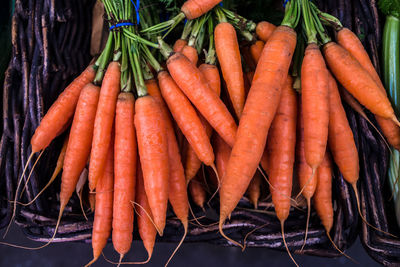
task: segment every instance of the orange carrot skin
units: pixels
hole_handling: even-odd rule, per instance
[[[221,81],[219,71],[217,67],[215,65],[209,64],[204,63],[199,66],[199,70],[202,72],[210,87],[219,97],[221,93]]]
[[[165,226],[167,206],[168,202],[169,176],[168,141],[166,131],[166,127],[164,118],[160,108],[155,99],[151,96],[145,96],[137,99],[135,107],[136,112],[134,121],[136,129],[139,152],[143,173],[145,189],[151,210],[154,217],[154,221],[161,235]]]
[[[47,147],[53,139],[57,136],[72,117],[75,111],[80,94],[85,85],[93,81],[96,73],[93,66],[89,66],[63,91],[52,105],[43,118],[31,139],[32,152],[35,153]]]
[[[386,91],[381,81],[379,76],[361,42],[357,36],[350,29],[344,28],[338,31],[337,37],[338,43],[344,47],[361,65],[370,75],[376,83],[386,95]],[[391,120],[376,116],[377,121],[383,133],[387,139],[390,144],[394,147],[399,150],[400,148],[400,128]]]
[[[137,207],[136,211],[138,215],[137,218],[138,228],[139,234],[143,242],[145,248],[148,253],[149,257],[151,257],[155,243],[156,235],[157,235],[157,231],[149,217],[153,218],[144,187],[143,174],[141,169],[140,162],[138,162],[137,171],[137,175],[136,192],[135,196],[136,198],[136,202],[142,207]]]
[[[317,181],[318,179],[316,191],[313,198],[314,202],[314,206],[321,221],[327,232],[330,232],[333,224],[333,219],[334,213],[333,215],[332,194],[332,163],[328,153],[327,152],[323,160],[323,161],[319,167],[317,173]]]
[[[390,102],[383,91],[382,91],[369,74],[349,52],[341,46],[333,42],[331,42],[324,45],[323,49],[326,61],[330,69],[340,83],[363,105],[373,113],[384,118],[395,120],[394,112]]]
[[[251,203],[256,207],[257,207],[259,198],[261,193],[261,174],[258,172],[256,172],[256,173],[252,180],[251,181],[247,190],[247,194],[249,198]]]
[[[346,181],[352,184],[358,180],[359,174],[359,160],[357,148],[355,144],[353,133],[348,122],[345,111],[342,105],[340,96],[335,79],[329,73],[329,103],[330,107],[329,122],[329,136],[328,140],[330,149],[334,160]]]
[[[287,219],[291,205],[289,196],[291,195],[292,187],[293,168],[295,157],[296,129],[297,117],[297,96],[292,86],[293,80],[289,75],[283,88],[279,105],[276,115],[273,121],[268,135],[267,144],[268,166],[269,166],[268,173],[271,185],[270,189],[272,197],[272,201],[274,205],[276,214],[279,220],[283,221]]]
[[[85,86],[82,90],[79,98],[70,132],[69,139],[63,165],[63,172],[61,180],[60,203],[61,201],[61,206],[65,206],[75,190],[79,177],[87,162],[90,152],[93,135],[94,123],[100,92],[100,88],[90,83]]]
[[[207,134],[195,110],[187,98],[167,72],[163,71],[158,74],[159,83],[161,92],[176,122],[181,130],[201,161],[210,166],[214,161],[214,154]]]
[[[265,42],[267,42],[271,36],[273,32],[276,28],[276,26],[270,23],[265,21],[262,21],[258,23],[256,27],[256,34],[259,39]]]
[[[181,39],[177,39],[175,43],[174,42],[173,51],[176,52],[181,52],[183,49],[187,44],[188,43],[187,40]]]
[[[157,82],[153,79],[146,81],[146,85],[149,95],[153,97],[159,105],[165,121],[168,144],[169,172],[170,172],[169,179],[169,200],[177,217],[181,220],[183,224],[187,224],[188,212],[188,200],[187,191],[183,166],[181,161],[181,157],[173,126],[172,123],[171,118],[166,105],[161,95]]]
[[[311,168],[316,169],[322,161],[326,148],[328,136],[329,114],[329,95],[328,72],[322,55],[317,44],[309,44],[306,49],[301,71],[302,103],[302,112],[304,127],[304,146],[306,161]]]
[[[217,25],[214,31],[215,41],[215,48],[219,63],[222,71],[223,77],[226,83],[230,98],[237,117],[240,118],[243,110],[245,97],[245,93],[243,75],[239,46],[235,29],[230,23],[222,22]]]
[[[222,0],[188,0],[182,5],[181,10],[185,15],[188,20],[191,20],[197,18],[211,10],[214,7]]]
[[[198,175],[191,181],[190,182],[188,187],[189,189],[190,194],[192,198],[192,199],[196,205],[202,208],[204,208],[204,204],[206,200],[206,193],[203,186],[204,186],[202,178],[200,175]]]
[[[114,249],[120,254],[124,255],[130,250],[132,240],[134,213],[132,203],[135,199],[135,189],[137,164],[137,144],[135,132],[134,121],[135,101],[132,93],[121,92],[118,96],[115,121],[114,168],[115,173],[114,188],[113,220],[112,225],[113,231],[112,238]]]
[[[109,151],[107,155],[105,170],[102,177],[99,179],[97,188],[95,196],[95,212],[93,224],[92,237],[93,256],[96,258],[100,257],[102,251],[106,245],[109,237],[111,233],[112,226],[113,208],[113,199],[114,177],[114,150],[113,145],[109,145]]]
[[[215,92],[209,86],[204,76],[197,67],[196,67],[184,56],[178,52],[169,57],[167,64],[168,69],[172,77],[176,83],[197,109],[207,120],[210,124],[231,147],[234,144],[237,127],[233,118],[225,105]]]
[[[245,192],[257,168],[263,154],[269,129],[278,107],[282,87],[286,78],[291,60],[296,44],[296,34],[294,30],[285,26],[279,26],[265,46],[256,70],[253,81],[244,109],[240,122],[235,143],[228,164],[227,170],[222,183],[220,193],[220,224],[231,213]]]
[[[258,40],[252,46],[251,44],[250,50],[252,57],[255,63],[257,64],[261,55],[262,51],[264,47],[265,43],[264,41]]]
[[[101,87],[99,102],[95,120],[91,154],[89,166],[89,185],[90,191],[94,191],[98,180],[104,170],[106,156],[108,149],[107,145],[110,143],[112,127],[114,121],[115,111],[118,94],[120,91],[120,67],[118,62],[111,62],[108,67]]]
[[[186,45],[180,52],[184,55],[195,65],[197,65],[198,60],[198,56],[197,51],[194,47]]]
[[[216,163],[217,172],[220,179],[223,179],[224,175],[225,175],[229,159],[231,152],[231,148],[219,135],[215,135],[215,139],[214,137],[215,143]],[[222,182],[222,181],[223,180],[219,181]]]

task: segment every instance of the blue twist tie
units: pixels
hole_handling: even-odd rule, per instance
[[[119,27],[128,26],[133,26],[136,24],[129,22],[121,22],[123,23],[118,23],[109,27],[109,30],[112,30]]]
[[[140,4],[140,0],[136,0],[136,5],[133,0],[131,0],[131,1],[134,6],[136,14],[136,19],[138,26],[140,22],[139,10]]]
[[[283,4],[283,7],[286,8],[287,3],[291,0],[285,0]]]
[[[223,3],[222,1],[218,4],[222,7],[223,7]]]

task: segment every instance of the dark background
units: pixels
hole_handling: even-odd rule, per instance
[[[243,253],[239,248],[223,247],[201,243],[184,243],[171,262],[169,266],[181,266],[200,267],[225,266],[229,267],[250,266],[254,267],[259,266],[295,266],[291,261],[288,255],[284,252],[261,248],[247,248]],[[75,242],[73,243],[54,243],[45,248],[40,250],[32,251],[8,247],[0,244],[0,266],[19,266],[23,267],[36,266],[84,266],[91,258],[92,253],[90,244],[80,243]],[[358,239],[356,242],[346,253],[356,260],[359,264],[354,263],[344,257],[333,259],[302,255],[294,255],[296,261],[302,266],[379,266],[379,264],[373,261],[367,254]],[[153,258],[147,266],[164,266],[177,244],[167,243],[156,243]],[[18,227],[14,225],[6,237],[5,242],[33,247],[42,244],[27,240]],[[147,255],[140,241],[135,241],[132,246],[130,253],[125,257],[124,261],[141,261],[146,259]],[[104,251],[107,257],[116,261],[119,257],[113,250],[112,244],[108,244]],[[101,257],[93,266],[112,266]]]

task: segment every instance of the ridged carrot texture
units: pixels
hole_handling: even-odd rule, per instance
[[[215,45],[216,52],[223,76],[226,83],[229,95],[231,101],[237,117],[240,119],[243,110],[245,99],[245,93],[241,57],[236,32],[233,26],[229,23],[225,22],[221,22],[216,27],[214,31]]]
[[[162,235],[165,225],[168,200],[169,176],[168,142],[164,117],[159,106],[156,101],[152,96],[144,96],[136,99],[135,110],[135,123],[139,152],[143,173],[145,189],[153,216],[155,225],[160,235]]]
[[[361,65],[365,69],[380,88],[385,94],[387,93],[381,81],[379,76],[361,42],[357,36],[350,30],[346,28],[342,28],[342,29],[338,31],[337,37],[338,43],[344,47]],[[392,120],[383,118],[379,116],[376,116],[377,121],[383,133],[391,145],[398,150],[400,149],[400,128]]]
[[[211,10],[212,8],[218,4],[222,0],[188,0],[182,5],[181,10],[185,15],[185,17],[189,20],[191,20],[197,18]]]
[[[153,251],[154,246],[157,233],[157,231],[153,223],[153,216],[151,212],[150,206],[147,198],[144,186],[143,175],[139,161],[137,168],[137,176],[136,193],[135,197],[136,199],[136,203],[140,206],[135,209],[137,214],[137,221],[139,234],[143,242],[145,248],[148,254],[148,259],[144,263],[148,262],[151,258]]]
[[[111,233],[112,226],[113,210],[113,202],[114,174],[114,152],[113,141],[109,147],[109,151],[108,151],[105,169],[103,176],[99,179],[98,186],[96,190],[95,199],[96,197],[95,206],[95,211],[93,224],[92,237],[93,260],[86,265],[90,265],[94,263],[100,256],[104,248]]]
[[[209,166],[213,164],[214,160],[214,153],[205,129],[202,124],[195,110],[190,102],[171,77],[166,71],[161,71],[158,75],[159,84],[162,95],[179,127],[200,160]]]
[[[115,133],[114,156],[114,173],[115,171],[114,186],[113,219],[112,224],[112,240],[114,248],[120,255],[120,262],[125,254],[129,251],[132,243],[132,239],[134,215],[132,203],[135,199],[135,189],[137,166],[137,144],[134,121],[135,107],[135,101],[132,93],[125,92],[121,92],[118,96],[115,115]]]
[[[258,23],[256,27],[256,34],[258,38],[259,39],[265,42],[267,42],[275,29],[276,29],[276,27],[275,25],[265,21],[262,21]]]
[[[111,137],[112,126],[114,122],[115,111],[117,99],[120,89],[120,82],[121,76],[120,67],[118,62],[111,62],[107,69],[102,83],[97,111],[95,120],[92,147],[89,165],[89,187],[90,191],[94,191],[98,180],[101,176],[104,170],[108,147]]]
[[[176,52],[181,52],[186,45],[187,45],[188,41],[183,39],[177,39],[174,44],[173,47],[173,51]]]
[[[304,143],[305,157],[308,164],[313,170],[313,175],[321,162],[325,154],[328,136],[329,114],[329,102],[328,71],[326,67],[324,59],[317,44],[312,43],[307,46],[301,69],[302,103],[302,114],[304,126]]]
[[[237,127],[235,122],[225,105],[215,92],[210,87],[201,71],[189,61],[186,57],[179,53],[174,53],[167,61],[167,66],[172,78],[197,109],[206,119],[210,124],[231,147],[234,144]]]
[[[152,96],[159,105],[165,121],[168,144],[169,172],[169,200],[177,217],[178,217],[186,229],[188,224],[188,200],[184,169],[181,161],[181,157],[173,126],[167,106],[164,101],[157,83],[154,79],[146,81],[147,90],[150,96]]]
[[[260,40],[257,40],[255,43],[250,46],[250,51],[253,59],[256,64],[258,64],[258,62],[265,44],[265,42]]]
[[[208,64],[203,64],[199,66],[199,70],[203,73],[210,87],[216,92],[219,97],[220,94],[220,88],[221,84],[219,72],[218,68],[214,65]],[[200,160],[191,146],[188,146],[187,153],[186,152],[185,171],[186,181],[189,182],[196,174],[199,170],[201,166],[201,162]],[[207,135],[210,139],[212,132],[212,127],[201,114],[198,114],[200,119],[202,123],[205,128]]]
[[[93,66],[89,66],[63,91],[52,105],[43,118],[31,139],[32,153],[35,153],[43,149],[45,149],[56,136],[61,133],[61,130],[73,116],[81,91],[84,87],[84,86],[93,81],[96,73]]]
[[[346,49],[334,42],[330,42],[324,45],[323,49],[326,61],[330,69],[340,83],[363,105],[373,113],[387,119],[390,119],[398,125],[399,123],[394,113],[394,111],[389,100],[384,92],[379,87],[370,75],[361,65]]]
[[[233,210],[245,192],[257,168],[263,154],[269,129],[278,107],[281,94],[281,89],[285,82],[292,57],[296,44],[296,34],[293,29],[285,26],[279,26],[273,34],[265,46],[256,70],[253,82],[244,109],[240,122],[236,138],[228,164],[227,170],[222,182],[220,193],[220,218],[219,225],[222,234],[222,226],[226,218]]]

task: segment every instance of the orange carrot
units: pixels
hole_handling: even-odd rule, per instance
[[[258,172],[256,172],[256,173],[251,181],[247,190],[247,194],[249,198],[251,203],[253,204],[255,209],[257,209],[258,204],[258,200],[260,196],[261,192],[260,190],[261,184],[261,174]]]
[[[202,64],[199,66],[199,70],[202,72],[210,87],[219,97],[221,93],[221,83],[220,76],[218,68],[214,65],[210,64]]]
[[[206,200],[206,194],[202,180],[201,176],[198,175],[190,181],[188,186],[191,197],[195,204],[204,210],[204,204]]]
[[[322,161],[325,154],[328,136],[329,114],[329,101],[328,72],[322,55],[317,44],[312,43],[307,46],[301,69],[302,105],[302,112],[304,127],[304,146],[305,156],[307,163],[313,170],[313,175]]]
[[[177,39],[175,43],[174,42],[173,51],[176,52],[181,52],[186,45],[187,45],[188,41],[183,39]]]
[[[231,147],[234,144],[237,127],[235,121],[222,101],[215,92],[211,89],[202,73],[184,56],[178,52],[169,57],[167,61],[167,66],[173,79],[179,87],[190,100],[197,109],[207,120],[210,124]]]
[[[216,159],[216,166],[218,174],[218,176],[222,179],[225,175],[229,159],[231,153],[231,149],[229,145],[218,135],[214,135],[215,145],[214,144],[215,149]]]
[[[185,15],[185,17],[189,20],[191,20],[197,18],[211,10],[212,8],[218,4],[222,0],[188,0],[182,5],[181,10]]]
[[[147,95],[137,99],[135,107],[135,125],[136,129],[139,152],[143,173],[145,189],[151,210],[154,217],[154,222],[160,235],[162,235],[165,225],[168,200],[169,176],[168,142],[164,117],[159,106],[153,97]]]
[[[276,28],[276,26],[270,23],[265,21],[262,21],[258,23],[256,27],[256,34],[259,39],[265,42],[267,42],[271,36],[273,32]]]
[[[240,118],[243,110],[245,99],[245,93],[243,75],[239,45],[234,27],[230,23],[224,22],[220,22],[216,27],[214,31],[216,52],[223,76],[226,83],[230,98],[237,117]]]
[[[50,143],[60,132],[64,126],[73,116],[81,91],[85,85],[93,81],[96,73],[93,66],[89,66],[63,91],[44,116],[31,139],[32,153],[35,153],[47,147]]]
[[[112,240],[114,248],[120,255],[120,262],[126,253],[131,249],[134,214],[132,203],[135,199],[135,193],[137,153],[137,145],[134,122],[135,102],[133,94],[126,92],[121,92],[118,96],[115,114],[115,120],[114,169],[115,173],[114,188],[113,216],[112,225]]]
[[[258,40],[253,44],[251,45],[250,50],[252,57],[255,63],[257,64],[261,55],[263,49],[266,42]]]
[[[198,60],[198,56],[196,48],[195,48],[191,46],[187,45],[183,47],[183,48],[180,52],[184,55],[195,65],[197,65]]]
[[[294,30],[285,26],[280,26],[274,32],[270,39],[265,46],[256,70],[253,82],[244,109],[240,122],[236,138],[228,164],[227,170],[223,179],[220,194],[220,218],[219,227],[222,234],[222,226],[226,218],[233,210],[245,192],[257,168],[263,154],[268,132],[278,106],[282,87],[287,76],[288,71],[291,60],[296,44],[296,34]]]
[[[115,110],[118,94],[120,91],[120,82],[121,76],[120,67],[118,62],[111,62],[108,67],[102,83],[98,107],[96,114],[91,153],[89,167],[89,187],[90,191],[94,191],[98,180],[104,170],[107,153],[108,149],[108,145],[110,142],[112,127],[114,120]]]

